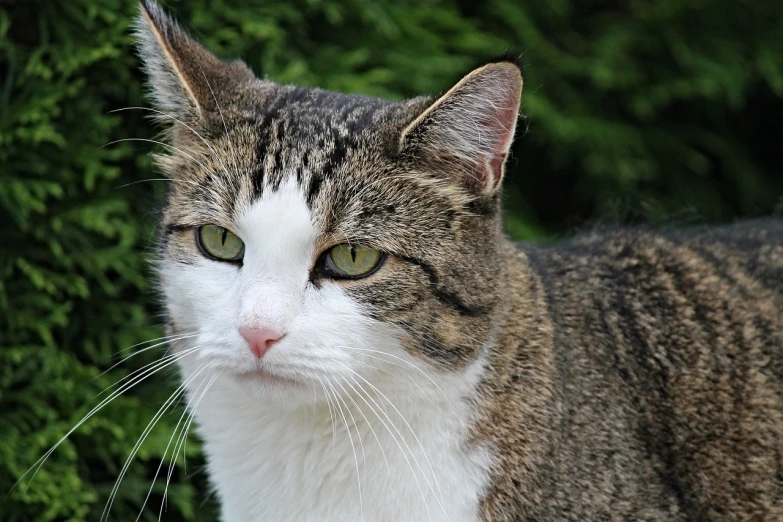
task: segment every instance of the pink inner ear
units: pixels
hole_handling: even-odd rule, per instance
[[[491,135],[495,136],[494,142],[488,151],[488,156],[486,164],[488,172],[482,173],[482,181],[485,187],[492,190],[500,181],[502,176],[503,166],[507,157],[513,138],[515,128],[517,113],[515,105],[512,101],[512,107],[507,107],[499,108],[495,114],[495,118],[486,120],[485,124]]]

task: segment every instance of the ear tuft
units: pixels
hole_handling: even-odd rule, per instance
[[[471,72],[450,90],[435,101],[404,130],[400,139],[400,151],[412,154],[429,168],[444,171],[484,195],[490,195],[498,189],[503,176],[504,165],[513,141],[519,109],[522,89],[522,77],[519,65],[514,62],[503,60],[489,63]]]
[[[190,37],[152,0],[140,0],[140,13],[136,23],[136,32],[139,42],[139,52],[148,76],[154,102],[161,110],[189,120],[206,118],[208,114],[217,110],[217,93],[226,93],[242,83],[255,78],[243,62],[224,63]]]
[[[510,49],[488,61],[487,60],[486,64],[498,63],[507,63],[511,64],[515,66],[524,74],[522,56],[520,53],[512,49]]]

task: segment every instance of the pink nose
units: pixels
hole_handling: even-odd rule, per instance
[[[274,343],[283,337],[284,335],[270,328],[255,328],[243,326],[239,328],[240,334],[246,339],[252,352],[257,358],[261,359]]]

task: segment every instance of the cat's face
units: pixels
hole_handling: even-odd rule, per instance
[[[521,83],[518,66],[508,62],[491,63],[473,72],[441,98],[397,103],[280,85],[258,80],[240,63],[224,65],[184,35],[153,5],[148,5],[141,27],[144,56],[163,121],[176,118],[170,129],[171,155],[161,159],[161,167],[172,180],[162,224],[160,275],[171,331],[192,336],[181,344],[192,351],[191,372],[201,367],[224,374],[253,393],[281,398],[312,396],[312,390],[326,383],[343,388],[395,380],[414,371],[458,373],[480,358],[492,339],[501,293],[499,187],[517,116]]]

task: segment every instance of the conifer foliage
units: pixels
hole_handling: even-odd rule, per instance
[[[472,0],[167,0],[166,5],[205,44],[224,58],[243,57],[255,72],[277,81],[394,98],[443,91],[479,62],[512,48],[520,51],[525,67],[524,118],[506,179],[508,231],[517,238],[539,239],[597,218],[682,219],[683,215],[711,222],[772,212],[783,191],[778,145],[783,138],[783,13],[777,0],[738,3],[731,0],[576,1]],[[0,493],[0,521],[99,520],[129,454],[149,422],[178,385],[172,368],[157,373],[111,402],[67,438],[36,473],[23,474],[91,410],[125,382],[119,380],[164,355],[165,345],[142,352],[103,374],[117,361],[151,345],[162,335],[153,282],[155,216],[166,181],[158,181],[147,154],[157,148],[153,141],[157,133],[140,107],[147,106],[130,28],[138,7],[132,0],[4,0],[0,5]],[[182,410],[179,404],[161,418],[129,464],[109,516],[115,520],[157,520],[198,520],[215,520],[196,439],[190,434],[186,467],[181,453],[166,490],[174,443],[169,444]]]

